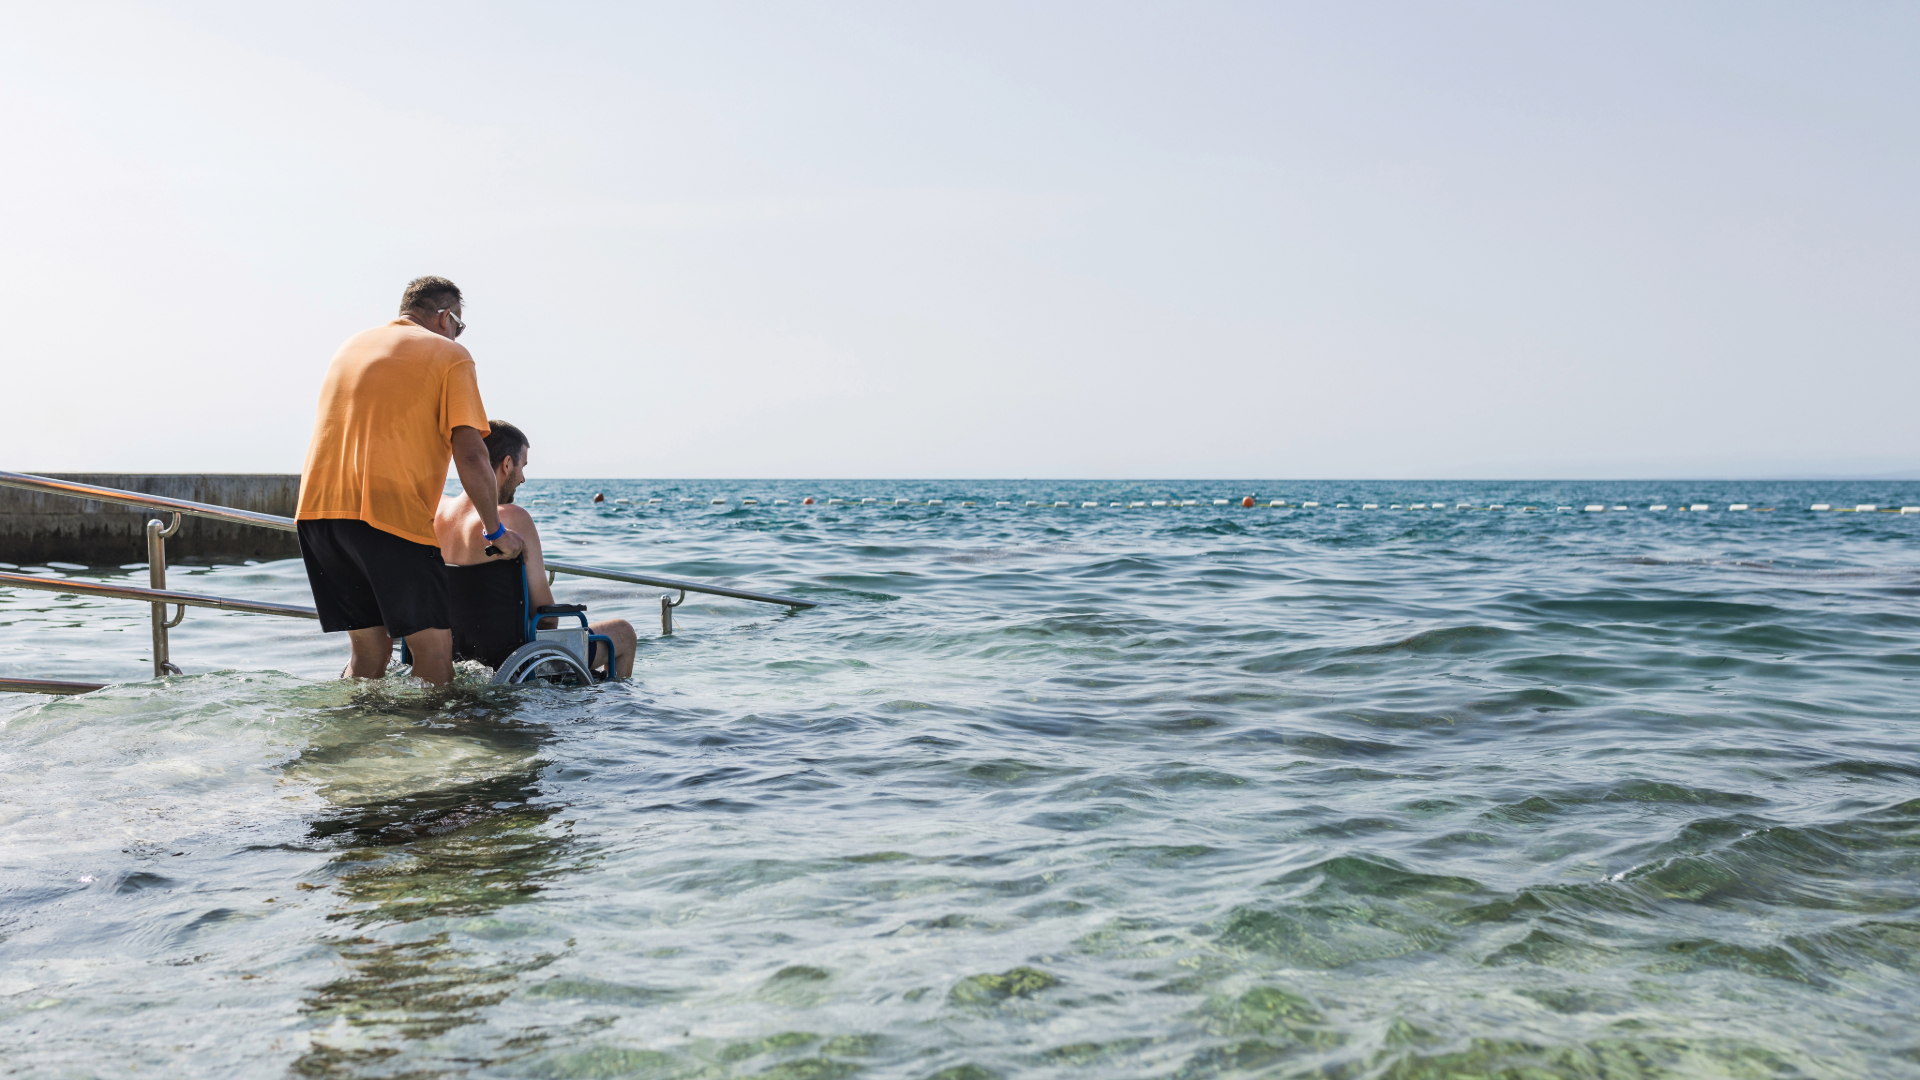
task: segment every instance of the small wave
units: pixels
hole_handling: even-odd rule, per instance
[[[1902,580],[1920,577],[1920,566],[1900,565],[1877,567],[1849,567],[1825,569],[1784,565],[1772,560],[1761,561],[1732,559],[1660,557],[1642,555],[1600,560],[1603,564],[1626,565],[1725,568],[1759,571],[1772,576],[1796,580]]]

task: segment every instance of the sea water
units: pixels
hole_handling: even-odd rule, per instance
[[[15,1077],[847,1077],[1920,1077],[1920,514],[1814,512],[1809,505],[1920,504],[1915,485],[534,481],[522,493],[555,559],[735,584],[826,602],[804,612],[691,594],[659,638],[658,590],[562,576],[557,593],[641,630],[634,681],[588,689],[487,689],[471,671],[450,691],[335,680],[345,648],[309,622],[191,610],[172,640],[184,676],[151,681],[145,606],[39,592],[0,592],[0,674],[115,682],[82,698],[0,697],[0,1063]],[[299,562],[172,568],[175,589],[308,604]],[[35,571],[145,584],[136,567]]]

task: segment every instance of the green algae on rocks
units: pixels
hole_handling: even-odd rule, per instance
[[[1008,999],[1029,997],[1058,984],[1057,978],[1041,970],[1026,966],[1020,966],[999,974],[977,974],[962,979],[949,991],[948,1002],[958,1005],[980,1005],[997,1003]]]

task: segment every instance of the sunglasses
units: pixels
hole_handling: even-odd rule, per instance
[[[457,339],[464,331],[466,325],[463,320],[450,309],[440,309],[446,314],[453,324],[454,330],[453,337]]]

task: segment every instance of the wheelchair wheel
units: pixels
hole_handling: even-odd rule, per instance
[[[570,651],[551,643],[535,641],[523,645],[503,661],[490,681],[497,685],[515,685],[540,682],[558,686],[591,686],[594,680],[589,672]]]

